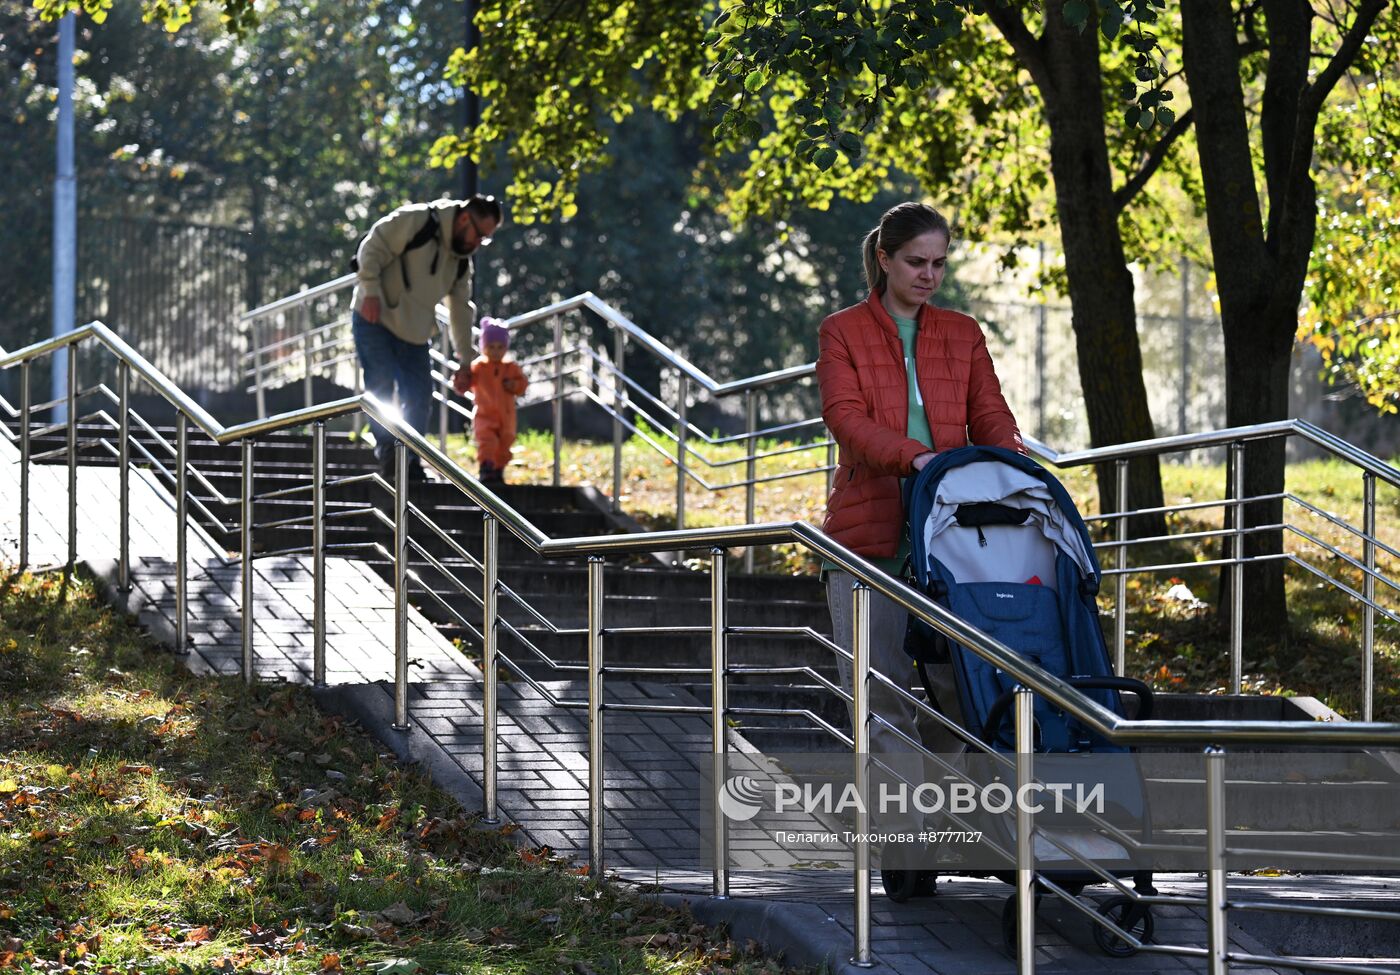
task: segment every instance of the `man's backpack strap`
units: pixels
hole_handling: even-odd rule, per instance
[[[425,245],[430,242],[436,242],[438,238],[438,218],[435,211],[431,209],[428,212],[428,219],[423,227],[406,246],[404,253]],[[465,273],[470,264],[470,258],[459,259],[454,281],[454,285]],[[438,242],[430,268],[430,274],[436,275],[441,248]],[[405,290],[409,290],[409,281],[405,264],[401,260],[401,267],[404,279]]]
[[[402,260],[403,255],[436,240],[438,236],[438,219],[435,211],[430,208],[427,214],[427,221],[407,244],[400,256],[400,264],[405,290],[410,290],[411,287],[406,266],[406,262]],[[440,245],[435,251],[429,273],[436,274],[438,257],[440,250]]]
[[[436,240],[438,236],[439,223],[436,211],[429,207],[427,214],[427,221],[407,244],[400,254],[400,266],[405,290],[409,290],[411,286],[405,262],[402,259],[403,255]],[[359,245],[357,245],[355,254],[349,262],[351,272],[358,272],[359,268],[358,256]],[[431,267],[431,274],[436,274],[438,257],[440,253],[440,245],[435,251]],[[457,278],[461,277],[464,272],[467,261],[459,261]],[[363,236],[359,243],[363,244]]]

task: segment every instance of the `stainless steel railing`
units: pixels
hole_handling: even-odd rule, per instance
[[[679,528],[685,526],[687,485],[711,492],[744,488],[747,520],[756,520],[756,486],[771,481],[834,470],[834,444],[826,437],[819,417],[758,427],[759,395],[762,391],[809,379],[815,368],[809,364],[721,384],[590,292],[509,319],[505,324],[514,330],[552,321],[552,351],[524,365],[536,365],[532,390],[548,384],[550,391],[545,397],[532,392],[529,402],[550,402],[552,407],[553,453],[552,482],[560,485],[563,406],[571,390],[565,380],[577,381],[574,388],[613,419],[613,499],[620,497],[624,429],[641,436],[653,449],[674,462],[676,469],[676,520]],[[308,406],[312,405],[312,377],[354,360],[346,334],[349,319],[343,308],[319,315],[314,312],[332,298],[343,303],[356,278],[348,275],[246,312],[240,322],[250,330],[253,348],[246,354],[249,391],[256,396],[260,415],[266,415],[266,391],[270,386],[302,381]],[[715,437],[690,422],[688,414],[692,391],[717,399],[742,394],[747,427],[743,434]],[[573,311],[589,311],[599,316],[614,333],[612,362],[585,345],[567,345],[561,316]],[[629,343],[656,357],[675,378],[674,406],[629,378],[624,368]],[[450,391],[453,367],[447,356],[435,349],[435,398],[441,403],[439,441],[446,448],[447,409],[470,419],[472,411],[455,400]],[[791,452],[817,452],[822,457],[815,467],[759,477],[756,464],[765,458]],[[771,452],[760,451],[759,440],[806,430],[811,430],[811,441]],[[718,445],[745,443],[747,455],[728,461],[713,461],[693,444]],[[716,469],[745,464],[745,479],[711,483],[699,474],[699,468]],[[446,312],[439,308],[439,317],[446,349]],[[645,420],[649,432],[642,432],[628,414]],[[745,567],[752,571],[753,553],[745,552]],[[345,379],[344,385],[354,387],[354,370]],[[261,342],[270,329],[274,331],[270,341]],[[611,392],[610,403],[599,391]]]
[[[484,816],[497,818],[495,708],[501,527],[543,558],[585,558],[588,566],[587,639],[589,757],[589,857],[595,876],[604,870],[603,735],[605,711],[643,708],[603,703],[606,666],[605,555],[702,548],[711,554],[711,706],[713,754],[726,753],[728,649],[726,550],[736,546],[793,542],[850,573],[857,579],[852,645],[855,772],[858,783],[866,783],[870,722],[868,693],[872,680],[895,686],[886,676],[870,671],[869,598],[877,591],[1020,682],[1015,715],[1017,781],[1025,784],[1033,774],[1031,698],[1038,694],[1113,743],[1128,745],[1207,745],[1207,949],[1145,944],[1105,919],[1095,919],[1129,943],[1152,951],[1208,957],[1211,972],[1224,972],[1232,959],[1226,937],[1226,857],[1229,851],[1224,828],[1223,749],[1234,746],[1400,746],[1400,725],[1365,722],[1306,725],[1290,722],[1126,720],[971,626],[804,523],[774,523],[617,536],[551,539],[463,470],[389,408],[365,395],[224,428],[103,324],[96,323],[0,357],[0,367],[21,369],[21,478],[28,476],[31,409],[27,374],[31,362],[59,348],[91,341],[109,349],[119,361],[119,456],[128,459],[127,393],[132,369],[177,411],[174,476],[180,537],[187,531],[188,426],[191,422],[217,443],[242,444],[243,677],[253,680],[252,507],[256,438],[279,430],[310,424],[314,432],[312,488],[314,511],[325,513],[324,423],[333,417],[361,410],[381,422],[397,440],[394,492],[395,669],[394,724],[408,729],[407,634],[409,552],[407,471],[410,451],[482,509],[486,527],[482,558],[483,697],[487,716],[483,737]],[[1034,898],[1037,886],[1057,891],[1054,882],[1035,871],[1032,840],[1042,835],[1024,810],[1017,839],[1017,935],[1020,971],[1034,971]],[[870,963],[869,842],[858,838],[855,847],[855,961]],[[77,495],[76,387],[69,383],[67,428],[69,558],[76,559]],[[324,681],[324,516],[313,544],[317,607],[312,625],[315,678]],[[184,599],[186,567],[182,541],[177,564],[177,646],[185,646],[187,606]],[[713,891],[722,897],[730,891],[723,833],[717,833]],[[1354,967],[1250,956],[1249,960],[1338,971],[1360,971]],[[28,491],[20,497],[21,552],[27,552]],[[1275,435],[1261,429],[1214,434],[1232,443],[1243,437]],[[129,521],[129,494],[123,486],[120,520]],[[1386,865],[1396,858],[1377,857],[1371,862]],[[909,700],[946,722],[921,701]],[[1152,449],[1134,444],[1124,452]]]
[[[1400,553],[1377,537],[1375,515],[1377,483],[1400,488],[1400,471],[1304,421],[1286,421],[1254,427],[1164,438],[1113,447],[1064,453],[1029,439],[1033,452],[1058,468],[1115,463],[1121,510],[1087,517],[1117,535],[1095,547],[1114,556],[1114,567],[1106,573],[1114,582],[1114,662],[1121,674],[1126,660],[1129,576],[1178,573],[1213,565],[1230,566],[1234,602],[1229,640],[1230,690],[1238,694],[1243,684],[1243,616],[1241,608],[1245,536],[1274,531],[1302,547],[1278,556],[1299,571],[1310,573],[1361,606],[1362,714],[1367,720],[1374,714],[1374,656],[1377,619],[1400,623],[1400,583],[1377,567],[1378,558],[1400,560]],[[688,487],[711,492],[743,488],[745,522],[758,521],[756,491],[760,484],[825,473],[829,489],[836,451],[817,416],[758,427],[758,395],[811,380],[815,364],[807,364],[725,383],[717,381],[596,296],[587,292],[509,319],[513,329],[553,322],[553,348],[538,364],[551,372],[549,396],[531,398],[553,406],[553,484],[560,484],[560,452],[565,378],[577,379],[577,391],[610,418],[613,427],[612,498],[616,510],[622,495],[623,442],[630,436],[674,463],[676,487],[674,510],[677,527],[685,527]],[[1158,513],[1171,514],[1212,509],[1233,511],[1234,528],[1176,534],[1167,538],[1128,538],[1128,516],[1143,512],[1130,506],[1127,489],[1127,460],[1136,456],[1184,453],[1210,447],[1226,447],[1237,462],[1244,442],[1265,437],[1297,438],[1354,467],[1363,480],[1363,525],[1357,526],[1336,518],[1291,492],[1283,499],[1309,517],[1331,522],[1361,546],[1358,557],[1342,552],[1287,519],[1282,525],[1244,528],[1243,507],[1251,501],[1236,479],[1220,499],[1165,507]],[[718,398],[743,395],[745,432],[728,437],[711,436],[688,421],[690,391]],[[1216,560],[1133,565],[1130,560],[1135,551],[1165,540],[1191,541],[1215,537],[1227,540],[1232,552]],[[586,345],[565,346],[562,315],[583,310],[599,316],[615,334],[611,360]],[[626,367],[629,342],[656,358],[675,377],[674,406],[629,378]],[[348,276],[249,312],[244,319],[253,322],[291,310],[354,284]],[[450,368],[445,356],[435,353],[438,362],[439,444],[446,450],[447,409],[471,416],[449,393]],[[759,476],[758,462],[785,453],[815,453],[812,465]],[[1304,556],[1320,548],[1324,559],[1339,559],[1360,581],[1353,585]],[[743,443],[744,454],[731,460],[714,461],[694,445],[716,446]],[[802,437],[806,430],[811,440],[772,450],[760,450],[761,438]],[[739,479],[711,480],[701,473],[742,464],[745,470]],[[744,549],[744,568],[753,571],[754,549]],[[315,363],[307,356],[304,374],[309,377]],[[285,346],[299,341],[296,335],[281,340]],[[1388,599],[1377,599],[1377,581]]]

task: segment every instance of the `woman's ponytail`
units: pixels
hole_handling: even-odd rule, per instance
[[[865,236],[863,246],[863,255],[864,267],[868,288],[873,291],[883,291],[886,281],[886,275],[884,270],[880,265],[877,252],[879,248],[880,227],[876,226]]]

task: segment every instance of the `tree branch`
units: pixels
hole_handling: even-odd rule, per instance
[[[1388,0],[1362,0],[1352,24],[1328,64],[1300,93],[1296,102],[1296,122],[1293,129],[1293,145],[1284,185],[1275,197],[1275,187],[1270,187],[1270,194],[1282,204],[1278,218],[1270,213],[1270,244],[1275,254],[1287,256],[1292,263],[1305,266],[1315,232],[1315,188],[1310,173],[1317,121],[1323,104],[1331,91],[1352,65],[1378,16],[1387,5]]]
[[[1180,115],[1158,141],[1151,148],[1138,171],[1113,193],[1113,202],[1116,210],[1122,212],[1143,188],[1165,159],[1172,144],[1194,124],[1194,107]]]
[[[1314,124],[1324,102],[1335,85],[1350,67],[1379,15],[1387,5],[1387,0],[1363,0],[1358,10],[1356,17],[1338,49],[1324,69],[1318,73],[1313,83],[1304,90],[1299,105],[1300,121],[1307,119]],[[1308,130],[1311,138],[1312,124],[1308,124]]]
[[[1022,16],[1020,9],[1001,0],[994,0],[988,5],[987,15],[1011,46],[1013,51],[1031,76],[1047,103],[1056,92],[1046,63],[1041,42],[1028,28]],[[1045,16],[1053,16],[1052,12],[1047,10]]]

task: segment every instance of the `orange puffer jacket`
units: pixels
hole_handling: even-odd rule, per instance
[[[929,448],[907,436],[909,398],[902,344],[895,324],[883,306],[878,292],[872,292],[866,301],[828,316],[820,327],[817,373],[824,421],[840,448],[823,530],[855,553],[870,557],[893,557],[897,552],[904,520],[900,478],[913,474],[912,460]],[[936,451],[973,444],[992,445],[1026,453],[1015,419],[1004,400],[982,331],[973,318],[957,312],[925,305],[921,308],[915,354],[919,384]]]

